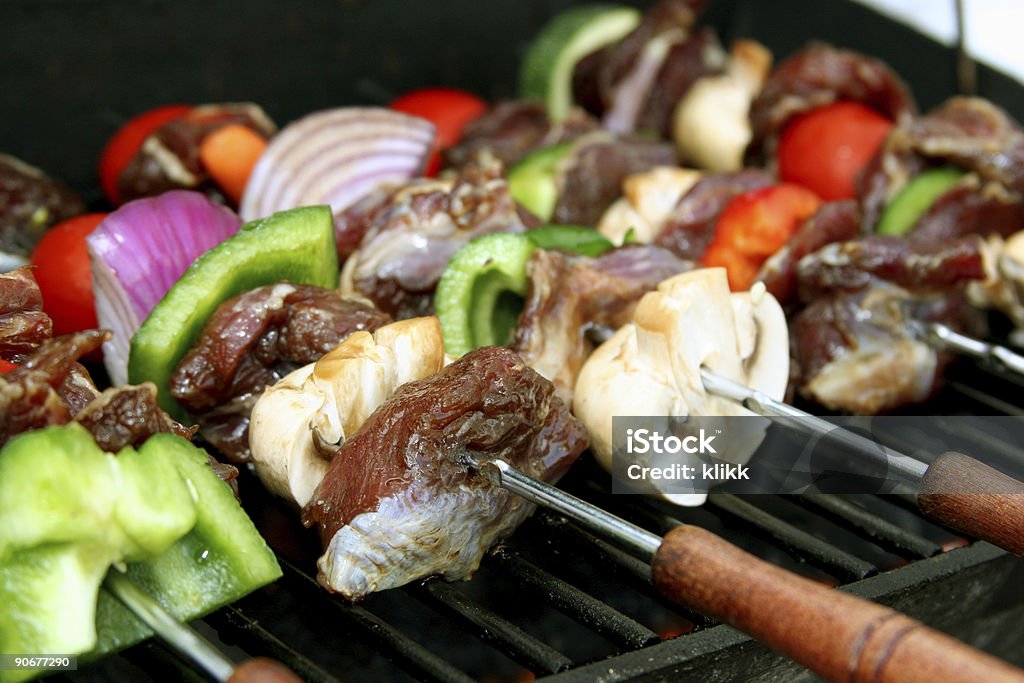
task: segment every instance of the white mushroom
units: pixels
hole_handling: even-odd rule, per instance
[[[706,393],[699,373],[702,367],[780,400],[784,395],[789,373],[788,332],[782,308],[759,282],[750,292],[730,294],[724,268],[708,268],[684,273],[662,282],[657,291],[646,294],[636,309],[633,322],[622,327],[590,356],[579,375],[574,396],[574,410],[589,432],[593,452],[604,467],[613,471],[613,416],[650,416],[666,422],[668,417],[687,417],[690,429],[699,426],[699,417],[753,415],[737,403]],[[720,436],[718,457],[740,465],[746,462],[764,439],[764,423],[758,421]],[[677,504],[699,505],[706,499],[705,493],[663,495]],[[696,455],[678,454],[675,462],[700,467],[701,461]]]
[[[257,474],[268,489],[304,507],[328,469],[330,456],[347,436],[355,432],[372,412],[404,384],[436,373],[445,363],[440,323],[436,317],[424,317],[397,322],[380,328],[372,334],[362,331],[354,333],[315,363],[296,370],[265,391],[253,408],[250,426],[250,445]]]
[[[702,175],[699,171],[675,167],[659,166],[648,171],[627,176],[622,184],[623,195],[604,212],[598,224],[598,231],[615,244],[621,244],[630,229],[634,230],[634,237],[637,242],[647,244],[653,242],[681,197],[689,191]]]
[[[998,235],[992,235],[983,242],[981,250],[986,277],[984,281],[970,283],[967,290],[971,303],[981,308],[993,308],[1001,311],[1007,315],[1018,329],[1018,334],[1024,326],[1024,231],[1020,231],[1005,240]]]
[[[751,103],[760,90],[770,70],[772,58],[770,51],[756,41],[740,40],[733,44],[725,74],[700,78],[678,102],[674,116],[673,135],[680,154],[699,167],[715,171],[734,171],[742,168],[742,157],[752,135],[748,114]]]

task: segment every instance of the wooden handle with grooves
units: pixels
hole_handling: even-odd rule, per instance
[[[919,487],[918,504],[922,512],[932,520],[977,538],[985,540],[1018,555],[1024,555],[1024,484],[966,455],[955,452],[947,452],[934,461],[923,476]]]
[[[830,588],[781,569],[747,553],[710,532],[699,527],[681,526],[667,534],[652,564],[654,584],[666,597],[743,631],[831,681],[846,683],[920,683],[985,681],[991,683],[1024,682],[1024,671],[953,639],[891,609]]]

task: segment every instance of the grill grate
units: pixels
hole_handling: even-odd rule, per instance
[[[466,683],[550,679],[562,682],[660,677],[714,668],[716,680],[756,679],[756,672],[783,670],[796,677],[801,670],[733,630],[663,601],[652,588],[649,566],[552,513],[540,510],[505,544],[487,557],[474,581],[450,584],[434,580],[372,596],[362,605],[351,606],[325,592],[315,581],[316,536],[296,525],[294,512],[271,499],[254,480],[243,482],[247,507],[262,531],[279,551],[284,579],[203,620],[229,649],[279,659],[310,681],[360,680],[418,680]],[[954,634],[971,641],[981,616],[1013,609],[1015,627],[1020,634],[1024,604],[1020,597],[995,606],[977,598],[987,587],[1003,585],[1009,572],[1020,571],[1013,559],[983,542],[942,554],[968,542],[923,519],[899,496],[854,495],[752,496],[713,494],[703,508],[687,509],[633,496],[612,495],[595,463],[579,463],[561,484],[570,491],[659,534],[684,523],[704,526],[773,563],[869,598],[892,603],[910,614],[928,612],[931,602],[943,606],[938,615],[975,610],[953,623]],[[161,680],[171,666],[182,680],[203,680],[191,666],[155,643],[146,643],[70,676],[75,680],[124,678],[120,671],[129,666],[134,680]],[[736,654],[744,663],[740,669],[722,659],[724,653]],[[971,596],[959,607],[944,604],[962,594]]]

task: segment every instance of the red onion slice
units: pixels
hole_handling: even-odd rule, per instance
[[[313,113],[287,126],[272,140],[254,168],[241,203],[240,213],[247,221],[279,211],[311,204],[329,204],[336,215],[383,183],[402,183],[421,174],[433,145],[435,130],[431,122],[387,109],[367,107],[345,107]]]
[[[241,219],[227,208],[217,204],[198,192],[175,190],[156,196],[129,202],[110,214],[87,238],[93,277],[93,285],[99,326],[113,332],[112,340],[104,344],[104,362],[112,383],[117,386],[127,383],[127,360],[132,336],[154,307],[198,256],[237,232],[241,225]]]

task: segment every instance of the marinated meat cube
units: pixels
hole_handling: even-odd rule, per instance
[[[461,246],[475,237],[492,232],[521,232],[526,229],[515,202],[509,193],[502,166],[495,158],[486,156],[479,163],[465,167],[453,183],[442,181],[416,181],[394,190],[384,205],[365,214],[370,222],[361,228],[353,224],[345,229],[364,232],[358,251],[351,254],[345,263],[342,276],[342,292],[365,296],[384,312],[400,320],[432,314],[434,290],[447,263]]]
[[[494,542],[511,534],[533,510],[533,505],[481,477],[470,474],[460,458],[468,452],[480,459],[499,457],[531,476],[553,483],[587,446],[585,431],[555,394],[553,385],[528,367],[515,352],[500,347],[485,347],[468,353],[433,376],[407,384],[378,408],[333,456],[326,475],[303,512],[304,524],[318,527],[326,552],[318,561],[320,583],[352,600],[434,574],[449,580],[468,578],[477,568],[484,553]]]
[[[460,142],[445,151],[446,165],[460,168],[474,161],[482,151],[490,154],[507,166],[513,165],[531,152],[541,148],[573,140],[586,133],[601,129],[599,122],[578,109],[573,109],[562,122],[552,123],[543,103],[528,101],[504,101],[493,106],[488,112],[468,123],[464,129]]]
[[[248,424],[252,406],[265,389],[299,366],[314,362],[355,331],[375,329],[390,322],[390,318],[363,299],[341,296],[337,292],[312,286],[281,283],[255,289],[228,300],[219,306],[204,328],[199,338],[172,374],[169,385],[172,396],[199,420],[204,437],[231,459],[242,462],[249,460]]]

